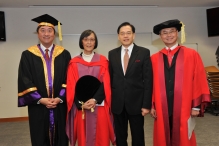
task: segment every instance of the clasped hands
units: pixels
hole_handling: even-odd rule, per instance
[[[39,103],[44,105],[49,109],[56,108],[57,104],[59,104],[61,102],[60,98],[41,98],[39,102],[41,102]]]
[[[96,100],[92,98],[87,101],[82,105],[83,109],[90,110],[92,107],[94,109],[96,105]]]

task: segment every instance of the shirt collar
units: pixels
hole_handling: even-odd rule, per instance
[[[45,51],[47,48],[50,52],[52,50],[53,44],[48,48],[44,47],[41,43],[40,45],[41,49],[45,52]]]
[[[132,53],[132,50],[134,46],[133,42],[128,48],[125,48],[122,44],[122,51],[125,51],[125,49],[128,49],[130,53],[131,51]]]
[[[178,45],[178,43],[177,43],[173,46],[169,48],[171,49],[169,50],[174,50]],[[169,49],[166,45],[165,49],[166,48],[167,51]]]
[[[90,57],[94,55],[94,51],[92,51],[92,53],[88,55],[84,53],[84,50],[82,53],[82,56],[86,57]]]

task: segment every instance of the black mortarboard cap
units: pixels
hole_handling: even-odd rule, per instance
[[[158,35],[159,35],[161,30],[165,28],[169,28],[174,27],[179,31],[181,31],[181,29],[182,25],[180,21],[176,19],[172,20],[169,20],[156,25],[153,27],[153,32]]]
[[[40,24],[42,23],[42,26],[45,21],[45,24],[48,23],[52,24],[54,26],[58,25],[58,23],[59,21],[53,17],[47,14],[43,14],[45,15],[42,15],[32,19],[32,21],[34,21]]]
[[[32,21],[33,21],[37,22],[39,26],[49,26],[54,28],[54,26],[58,25],[59,39],[61,42],[62,40],[62,36],[61,25],[62,25],[58,20],[51,16],[47,14],[43,14],[45,15],[42,15],[32,19]]]
[[[96,77],[88,75],[86,75],[82,77],[77,81],[75,89],[75,93],[76,97],[79,101],[85,102],[90,99],[93,98],[94,95],[98,89],[100,87],[101,83]]]

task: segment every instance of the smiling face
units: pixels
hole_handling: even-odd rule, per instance
[[[38,31],[38,37],[43,46],[45,46],[47,48],[51,46],[55,37],[55,32],[53,28],[49,26],[41,26]]]
[[[126,26],[122,26],[119,31],[118,38],[118,39],[125,48],[127,48],[134,42],[135,34],[136,33],[133,33],[131,26],[127,25]]]
[[[167,47],[169,47],[169,48],[173,46],[177,43],[178,33],[177,29],[174,27],[170,27],[172,28],[166,28],[161,30],[160,33],[160,37]]]
[[[95,43],[96,39],[95,41],[95,36],[92,32],[89,36],[83,38],[82,40],[82,44],[84,49],[84,53],[87,54],[91,54],[94,49],[95,45]]]

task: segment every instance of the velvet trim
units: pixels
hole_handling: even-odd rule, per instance
[[[32,88],[27,89],[19,93],[18,92],[18,96],[23,96],[28,93],[34,91],[38,90],[37,89],[36,87],[32,87]]]
[[[59,96],[64,96],[66,93],[66,89],[61,89],[60,94],[59,92]]]
[[[66,88],[67,85],[66,84],[62,84],[62,87],[65,88]]]
[[[34,46],[33,46],[29,48],[28,47],[28,51],[29,51],[37,56],[41,58],[43,65],[45,77],[45,82],[47,90],[47,95],[53,94],[53,90],[52,92],[50,88],[49,90],[49,86],[50,86],[52,85],[49,85],[48,76],[47,64],[51,64],[50,71],[51,69],[52,78],[51,76],[52,80],[51,78],[52,82],[54,78],[54,63],[55,57],[56,57],[61,54],[64,50],[64,48],[60,46],[56,45],[53,45],[53,48],[50,53],[50,61],[51,63],[46,62],[45,56],[43,51],[42,50],[41,48],[40,50],[40,46],[39,44]],[[51,95],[52,97],[54,96],[52,95]]]
[[[172,138],[172,146],[175,146],[180,145],[180,126],[181,118],[182,100],[183,79],[184,67],[184,53],[183,49],[180,49],[178,54],[176,62],[175,75],[174,95],[174,99],[173,116],[173,121]]]
[[[163,54],[163,53],[159,53],[159,66],[158,64],[159,68],[159,72],[160,90],[161,100],[160,98],[162,105],[162,109],[163,117],[164,125],[165,133],[166,145],[169,146],[170,144],[170,138],[169,121],[168,109],[167,100],[166,92],[165,88],[166,90],[164,69]]]
[[[35,101],[40,99],[41,97],[41,95],[36,91],[33,92],[28,94],[25,94],[21,96],[19,96],[18,101],[18,107],[20,107],[28,105],[34,102]]]

